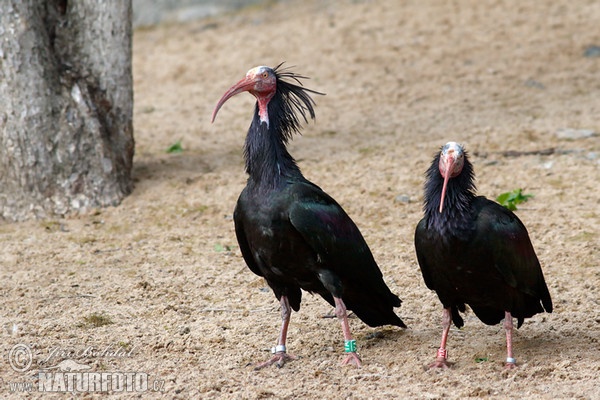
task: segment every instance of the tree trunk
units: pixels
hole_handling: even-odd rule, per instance
[[[84,212],[92,208],[118,204],[132,189],[131,171],[134,149],[132,118],[133,100],[131,61],[131,0],[0,0],[0,217],[12,220],[22,220],[34,216],[40,218],[77,212]]]

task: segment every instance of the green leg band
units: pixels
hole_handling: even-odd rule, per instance
[[[356,340],[346,340],[345,343],[345,352],[349,353],[350,352],[356,352],[357,348],[356,344]]]

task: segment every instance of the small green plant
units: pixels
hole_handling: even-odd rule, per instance
[[[489,361],[489,357],[476,357],[475,360],[476,363],[486,362]]]
[[[77,326],[84,327],[90,327],[94,328],[103,326],[113,324],[113,322],[109,316],[102,314],[96,313],[92,313],[87,316],[83,317],[83,321]]]
[[[231,247],[228,245],[223,245],[219,243],[215,244],[214,248],[216,252],[222,252],[226,251],[227,252],[231,251]]]
[[[521,188],[514,190],[510,192],[506,192],[499,195],[496,199],[498,203],[510,210],[513,211],[517,210],[517,205],[526,201],[534,195],[530,194],[523,194]]]
[[[116,344],[118,344],[118,346],[125,350],[129,351],[132,348],[131,343],[127,342],[120,341]]]
[[[169,153],[181,153],[183,152],[183,148],[181,142],[181,140],[179,140],[167,148],[166,152]]]

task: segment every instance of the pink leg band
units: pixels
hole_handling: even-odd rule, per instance
[[[443,348],[439,348],[437,351],[437,358],[441,358],[446,359],[447,357],[447,350]]]

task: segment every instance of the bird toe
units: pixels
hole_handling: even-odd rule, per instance
[[[437,357],[435,361],[428,366],[430,370],[441,369],[445,370],[446,369],[450,368],[453,363],[448,362],[445,358],[441,357]]]
[[[509,370],[516,369],[517,367],[516,363],[509,362],[505,362],[504,366],[505,370]]]
[[[274,364],[279,368],[283,367],[287,361],[291,361],[297,358],[284,352],[278,352],[270,359],[255,366],[254,370],[259,370]]]
[[[360,358],[356,352],[349,352],[345,358],[341,363],[342,365],[353,364],[357,367],[361,367],[361,362]]]

